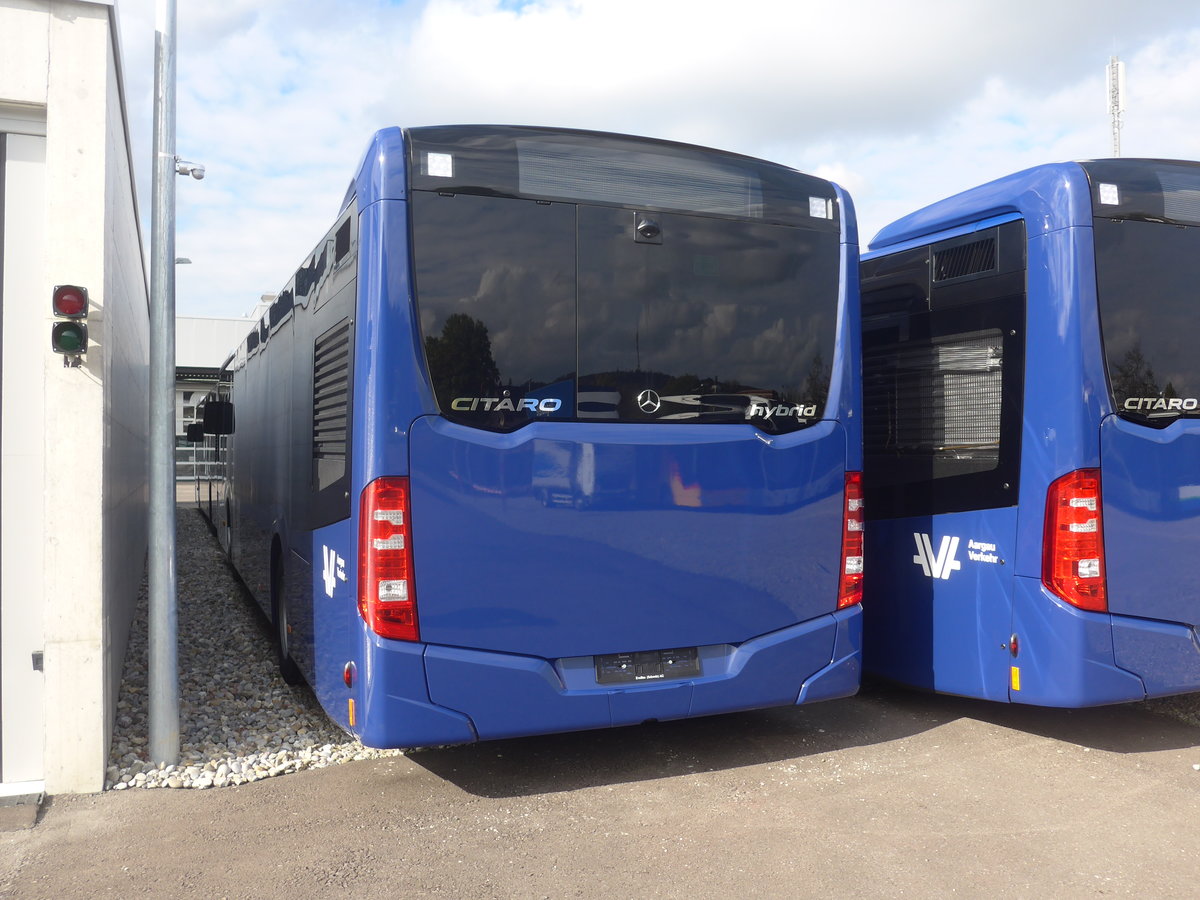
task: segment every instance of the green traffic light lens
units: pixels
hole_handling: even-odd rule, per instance
[[[86,325],[76,322],[55,323],[52,333],[52,344],[54,352],[69,354],[78,354],[86,351],[88,341]]]

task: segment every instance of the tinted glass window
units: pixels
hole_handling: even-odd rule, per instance
[[[687,156],[664,153],[654,146],[613,146],[607,142],[581,145],[546,139],[520,139],[516,140],[520,193],[525,195],[558,196],[583,201],[593,201],[761,218],[764,211],[761,182],[753,170],[713,154]]]
[[[1018,493],[1024,358],[1024,228],[1018,222],[985,233],[871,260],[863,264],[864,472],[868,514],[874,518],[926,515],[1015,505]]]
[[[510,196],[728,215],[796,225],[838,233],[840,224],[835,191],[830,182],[758,159],[693,146],[606,133],[503,126],[441,126],[409,129],[410,179],[414,190]]]
[[[1119,414],[1148,425],[1164,426],[1184,415],[1200,415],[1200,323],[1200,227],[1127,220],[1096,219],[1094,223],[1098,291],[1104,344],[1113,399]]]
[[[537,418],[568,418],[574,416],[575,324],[575,208],[570,205],[468,195],[446,196],[425,192],[412,193],[416,293],[428,367],[442,414],[461,423],[499,430],[513,429]]]
[[[764,223],[469,195],[446,196],[414,191],[414,272],[426,358],[441,412],[454,421],[495,430],[511,430],[538,419],[602,419],[632,422],[752,424],[769,432],[793,431],[820,420],[828,391],[837,311],[839,246],[836,234]]]
[[[751,423],[767,431],[792,431],[820,419],[829,386],[837,305],[838,235],[764,223],[594,207],[579,207],[579,417],[641,422],[688,423]],[[652,232],[638,232],[649,221]]]
[[[1080,162],[1089,179],[1092,196],[1093,213],[1096,217],[1129,219],[1180,224],[1200,225],[1200,163],[1138,159],[1111,159]]]

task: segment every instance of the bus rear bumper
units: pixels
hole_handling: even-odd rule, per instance
[[[1148,698],[1200,691],[1200,636],[1195,628],[1181,624],[1113,615],[1112,619],[1115,658],[1118,665],[1137,674],[1142,681]]]
[[[361,719],[358,723],[348,722],[340,705],[324,704],[326,709],[342,726],[352,730],[365,746],[380,748],[408,748],[448,745],[474,742],[477,737],[470,720],[462,714],[429,702],[424,665],[425,644],[385,640],[371,634],[369,639],[368,664],[361,667],[369,675],[364,680],[360,697]]]
[[[406,732],[405,719],[412,720],[414,704],[397,696],[373,711],[396,724],[379,727],[376,722],[361,738],[372,746],[421,746],[470,740],[460,729],[467,722],[474,737],[483,740],[601,728],[816,701],[852,695],[858,690],[861,667],[861,609],[853,607],[735,645],[701,647],[702,675],[692,678],[625,685],[597,684],[593,657],[581,657],[552,661],[517,655],[432,645],[424,647],[424,666],[431,708],[418,716],[421,722],[432,722],[440,715],[450,732],[444,740],[429,740],[436,736],[425,732],[415,744]],[[381,658],[397,651],[377,646]]]
[[[838,620],[833,659],[830,664],[806,679],[796,702],[801,704],[841,698],[856,694],[860,686],[863,668],[862,661],[863,627],[861,607],[856,606],[835,613]]]
[[[1009,691],[1012,702],[1061,707],[1082,707],[1133,701],[1200,690],[1200,644],[1195,629],[1186,625],[1076,609],[1047,593],[1037,578],[1015,578],[1014,632],[1018,640],[1019,653],[1010,663],[1017,671]]]

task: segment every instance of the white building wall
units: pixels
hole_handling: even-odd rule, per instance
[[[38,119],[44,111],[47,94],[47,71],[49,63],[49,47],[47,21],[47,3],[36,0],[5,0],[0,5],[0,100],[9,103],[29,104],[38,107]]]
[[[42,309],[24,300],[42,291],[46,235],[44,157],[46,78],[49,51],[45,14],[32,3],[0,3],[0,129],[16,137],[5,141],[11,154],[5,165],[5,210],[3,340],[3,370],[0,382],[0,428],[3,446],[0,493],[0,706],[2,746],[0,767],[6,774],[2,787],[45,782],[45,677],[31,666],[30,654],[44,648],[44,487],[45,479],[44,376],[42,360],[31,339],[41,325]]]
[[[0,769],[8,786],[44,780],[45,676],[32,666],[32,654],[44,648],[43,488],[46,462],[41,357],[27,337],[40,329],[42,309],[20,300],[41,290],[45,241],[45,138],[37,135],[11,132],[4,139],[4,229],[3,292],[4,298],[2,411],[0,415],[3,484],[0,488],[0,539],[4,551],[0,563],[0,749]],[[44,131],[44,123],[28,119],[19,126],[26,131]]]
[[[258,323],[254,318],[178,317],[176,332],[176,366],[219,368]]]
[[[148,294],[137,222],[117,64],[113,11],[107,3],[73,0],[0,0],[0,102],[39,106],[45,114],[45,255],[35,287],[19,296],[4,293],[5,350],[10,336],[22,342],[21,358],[4,357],[2,416],[9,425],[9,399],[18,391],[41,403],[44,425],[39,433],[26,435],[25,451],[44,454],[44,477],[40,486],[42,564],[15,589],[37,591],[44,603],[45,789],[51,793],[101,790],[124,651],[146,553],[146,483],[148,335]],[[89,350],[83,366],[67,369],[49,347],[52,287],[64,282],[89,288]],[[8,544],[15,525],[6,511],[3,534],[4,605],[15,601],[9,576],[21,572]],[[22,307],[23,333],[9,335],[14,303]],[[3,495],[12,487],[6,459]]]

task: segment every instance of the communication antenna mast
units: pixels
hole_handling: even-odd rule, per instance
[[[1120,133],[1122,126],[1121,116],[1125,110],[1124,96],[1125,92],[1125,70],[1124,63],[1116,56],[1112,56],[1107,67],[1107,87],[1108,109],[1111,117],[1112,139],[1112,157],[1120,157]]]

